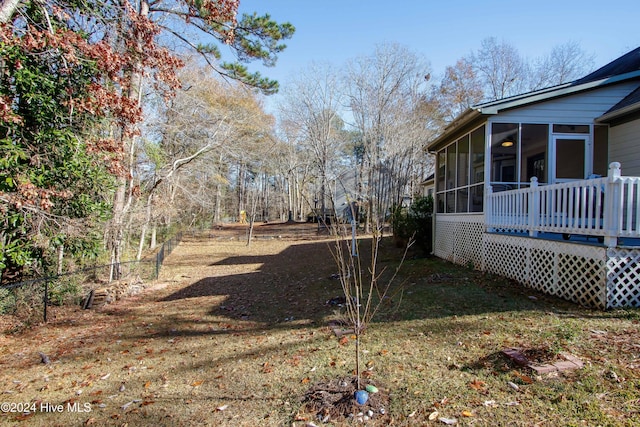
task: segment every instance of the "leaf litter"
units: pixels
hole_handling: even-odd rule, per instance
[[[433,262],[415,261],[415,296],[433,288],[439,305],[405,295],[403,313],[372,328],[371,354],[376,366],[376,378],[384,378],[384,387],[366,377],[362,383],[374,382],[380,390],[367,404],[387,396],[383,414],[372,407],[354,407],[352,392],[335,393],[336,381],[350,382],[352,336],[342,345],[328,333],[332,308],[324,303],[336,295],[335,282],[327,278],[335,271],[330,258],[321,258],[328,242],[309,240],[310,246],[278,239],[255,243],[248,249],[240,240],[216,242],[212,247],[210,238],[189,237],[175,250],[163,268],[161,280],[168,284],[152,294],[147,292],[100,309],[85,311],[51,306],[51,322],[0,336],[0,385],[5,400],[55,402],[92,403],[92,414],[52,414],[0,416],[0,423],[25,420],[31,425],[157,425],[211,425],[230,426],[248,423],[268,426],[322,424],[317,414],[334,411],[336,419],[372,416],[366,425],[385,425],[391,421],[426,425],[434,396],[455,396],[455,401],[438,406],[439,418],[483,425],[491,418],[515,425],[540,422],[597,422],[599,413],[621,422],[637,413],[638,391],[633,388],[640,365],[638,315],[631,312],[594,313],[555,299],[545,310],[558,313],[552,316],[527,311],[527,293],[523,301],[512,284],[492,286],[488,275],[474,275],[481,289],[489,289],[474,305],[460,299],[466,291],[458,286],[456,273],[432,273]],[[557,344],[588,361],[590,369],[579,374],[585,381],[561,376],[552,381],[563,383],[564,390],[560,396],[551,394],[554,388],[507,365],[498,351],[506,346],[537,350],[526,356],[548,362],[556,352]],[[596,395],[581,394],[581,383],[595,383],[602,392]],[[580,406],[580,419],[575,418],[573,403],[594,399],[588,408]],[[574,325],[572,329],[556,329],[559,321]],[[519,394],[507,384],[510,380],[520,388]],[[313,259],[313,265],[291,261]],[[465,419],[465,409],[474,415]],[[537,308],[548,299],[537,300]],[[460,342],[463,346],[439,343]],[[50,358],[46,364],[40,352]],[[565,409],[552,404],[559,401]]]

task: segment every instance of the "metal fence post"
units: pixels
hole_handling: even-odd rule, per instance
[[[45,280],[44,292],[43,301],[43,317],[45,324],[47,321],[47,316],[48,294],[48,285],[49,281]]]
[[[163,261],[164,244],[163,244],[158,252],[156,256],[156,279],[160,278],[159,277],[160,268]]]

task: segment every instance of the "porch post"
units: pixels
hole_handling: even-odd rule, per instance
[[[608,176],[604,198],[605,207],[604,212],[604,227],[605,231],[604,242],[607,247],[611,248],[617,246],[617,236],[620,223],[620,190],[619,179],[621,175],[620,162],[612,162],[609,167]]]
[[[485,187],[485,207],[484,205],[485,213],[485,227],[487,232],[491,232],[496,230],[489,225],[493,223],[493,199],[492,195],[493,193],[491,184]]]
[[[530,181],[531,181],[530,187],[528,193],[529,197],[528,214],[528,219],[529,237],[537,237],[538,232],[535,228],[537,227],[537,219],[539,216],[540,205],[540,201],[538,189],[538,181],[537,177],[533,176]]]

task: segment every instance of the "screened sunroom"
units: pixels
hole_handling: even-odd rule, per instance
[[[640,178],[624,175],[626,162],[636,174],[640,169],[631,165],[640,164],[640,62],[640,50],[636,49],[613,63],[575,82],[476,106],[460,116],[427,147],[436,157],[434,235],[434,254],[451,261],[507,276],[527,286],[586,305],[604,308],[619,306],[640,306],[640,193]]]

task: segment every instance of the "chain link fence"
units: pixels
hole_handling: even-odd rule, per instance
[[[122,262],[118,264],[109,264],[89,267],[61,274],[13,283],[0,287],[0,315],[5,314],[15,315],[21,319],[35,319],[41,316],[45,323],[48,319],[48,311],[51,306],[78,305],[89,308],[95,291],[112,283],[115,271],[119,272],[118,281],[127,282],[131,285],[136,286],[145,281],[157,279],[165,259],[181,241],[183,233],[179,233],[163,244],[154,254],[141,260]]]

